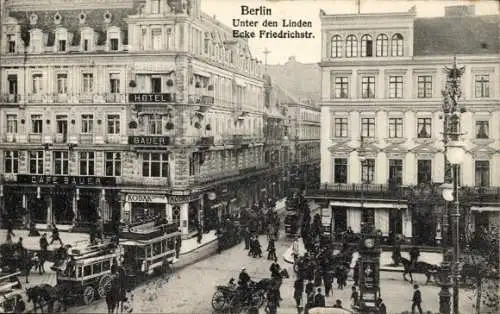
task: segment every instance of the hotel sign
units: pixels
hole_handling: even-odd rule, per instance
[[[168,145],[170,144],[170,138],[165,136],[129,136],[128,141],[129,145],[145,145],[149,146]]]
[[[134,103],[168,103],[173,102],[172,94],[168,93],[130,93],[129,96],[129,102]]]
[[[76,176],[54,175],[23,175],[19,174],[17,177],[17,183],[26,184],[53,184],[68,185],[91,186],[112,186],[116,185],[116,177],[107,177],[85,176]]]

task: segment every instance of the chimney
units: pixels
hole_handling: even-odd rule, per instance
[[[449,6],[445,7],[445,16],[450,17],[470,16],[474,16],[475,14],[475,6],[473,5],[465,5],[461,6]]]

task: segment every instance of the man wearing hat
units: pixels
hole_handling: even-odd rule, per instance
[[[245,267],[242,267],[241,271],[239,275],[239,279],[238,284],[240,288],[240,293],[241,291],[240,297],[242,301],[247,300],[250,298],[250,293],[248,285],[251,279],[247,272]]]

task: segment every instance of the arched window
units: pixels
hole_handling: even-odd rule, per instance
[[[348,35],[346,39],[346,57],[357,57],[357,39],[355,35]]]
[[[392,52],[392,56],[403,56],[403,37],[401,34],[397,33],[392,36],[391,42]]]
[[[331,57],[334,58],[338,58],[342,56],[342,44],[341,37],[338,35],[336,35],[332,37],[331,42]]]
[[[381,35],[377,36],[376,43],[376,56],[388,56],[388,39],[387,35],[383,34],[379,34]]]
[[[373,43],[372,38],[370,35],[366,34],[361,37],[361,56],[364,57],[369,57],[373,56]]]

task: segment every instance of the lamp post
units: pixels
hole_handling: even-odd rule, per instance
[[[442,185],[442,195],[446,202],[453,202],[454,206],[454,210],[451,215],[453,218],[452,241],[453,245],[452,264],[452,276],[453,280],[451,285],[449,279],[449,259],[445,248],[443,249],[444,259],[442,266],[443,276],[441,284],[441,290],[439,294],[440,302],[440,313],[446,314],[450,313],[450,306],[449,302],[450,298],[449,287],[453,285],[453,314],[459,314],[459,273],[458,268],[460,251],[459,242],[459,238],[460,232],[459,228],[460,206],[458,195],[459,165],[462,163],[465,156],[463,145],[459,140],[460,135],[459,128],[460,114],[466,110],[459,108],[458,101],[461,95],[459,84],[459,79],[462,75],[464,68],[457,68],[456,61],[454,57],[453,68],[446,68],[448,81],[447,88],[443,93],[444,99],[442,107],[444,116],[444,124],[443,141],[445,145],[445,170],[447,161],[452,165],[452,185],[448,182]],[[448,218],[443,216],[443,221]]]

